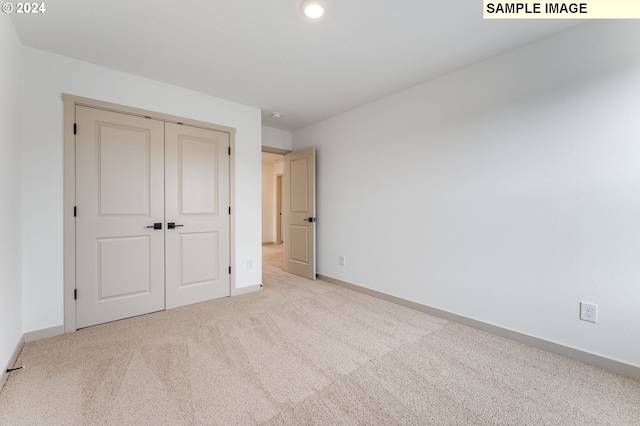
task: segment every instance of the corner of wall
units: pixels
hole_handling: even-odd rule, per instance
[[[0,55],[3,59],[0,63],[0,114],[4,123],[0,128],[0,205],[0,223],[12,225],[6,226],[0,239],[0,365],[11,365],[22,344],[23,312],[22,243],[22,187],[21,134],[19,130],[22,68],[22,46],[10,17],[3,14],[0,18]],[[0,379],[2,383],[6,378],[4,373]]]

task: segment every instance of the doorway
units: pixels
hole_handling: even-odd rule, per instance
[[[275,153],[266,152],[262,152],[262,245],[279,245],[283,243],[282,234],[282,177],[284,173],[284,155]]]
[[[316,276],[315,236],[316,232],[315,203],[315,148],[311,147],[297,151],[280,153],[274,152],[269,148],[263,147],[262,158],[262,246],[283,244],[284,258],[282,267],[285,271],[314,280]]]
[[[280,245],[283,243],[282,234],[282,223],[283,219],[282,215],[283,209],[283,199],[282,195],[283,173],[276,174],[276,244]]]

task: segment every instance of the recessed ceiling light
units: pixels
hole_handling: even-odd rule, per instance
[[[321,18],[324,14],[324,4],[320,1],[311,0],[307,0],[302,3],[300,7],[301,11],[307,18],[315,20]]]
[[[283,115],[279,112],[273,112],[271,115],[272,117],[277,119],[281,117]]]

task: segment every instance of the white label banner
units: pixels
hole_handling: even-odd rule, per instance
[[[640,19],[640,0],[590,0],[570,2],[564,1],[528,1],[512,2],[483,0],[483,19],[490,19]]]

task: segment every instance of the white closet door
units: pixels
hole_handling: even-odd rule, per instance
[[[77,327],[79,328],[165,309],[164,258],[164,122],[79,106],[76,109],[77,132],[76,137],[76,251]]]
[[[229,254],[230,217],[229,210],[229,135],[225,133],[182,125],[165,123],[165,179],[166,255],[166,283],[167,309],[205,301],[230,295]]]

